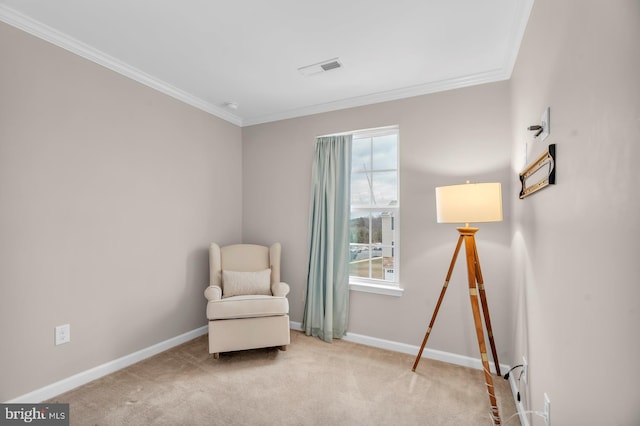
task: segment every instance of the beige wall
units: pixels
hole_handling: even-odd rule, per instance
[[[209,241],[234,242],[241,239],[241,129],[2,23],[0,25],[0,336],[0,401],[5,401],[93,367],[205,325],[203,290],[208,282],[207,250]],[[71,323],[71,344],[53,346],[54,326]]]
[[[510,171],[510,127],[508,81],[430,95],[243,128],[243,231],[246,241],[264,244],[280,240],[283,245],[283,277],[292,287],[290,299],[292,321],[301,321],[305,296],[310,188],[310,174],[316,136],[338,132],[398,124],[400,129],[401,285],[405,290],[403,297],[351,292],[349,332],[414,345],[420,344],[443,283],[458,236],[455,225],[437,225],[435,216],[434,187],[441,185],[462,183],[466,180],[502,182],[507,200],[515,177]],[[506,302],[510,299],[509,268],[509,203],[505,202],[505,222],[483,225],[478,235],[478,247],[488,290],[499,354],[506,357],[509,347],[509,307]],[[464,262],[456,270],[448,293],[429,344],[430,348],[479,358],[468,295]]]
[[[513,199],[514,304],[518,307],[513,335],[515,357],[527,355],[530,366],[530,384],[523,392],[528,409],[542,410],[544,391],[549,394],[552,404],[552,425],[640,425],[640,393],[637,386],[640,376],[636,367],[640,346],[640,285],[637,262],[640,251],[640,217],[638,160],[640,153],[640,3],[636,0],[592,1],[574,0],[536,0],[512,78],[513,130],[513,172],[519,171],[523,165],[528,126],[538,120],[544,108],[551,106],[551,136],[543,143],[532,144],[529,157],[533,158],[550,143],[556,143],[558,153],[557,184],[523,201]],[[533,417],[532,425],[544,425],[540,417]]]

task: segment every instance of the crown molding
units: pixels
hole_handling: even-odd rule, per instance
[[[418,96],[476,85],[510,79],[510,73],[505,69],[497,69],[486,72],[428,83],[399,89],[350,98],[337,101],[309,106],[272,114],[248,118],[243,120],[243,126],[247,126],[260,124],[339,110],[408,98]]]
[[[219,107],[190,94],[150,75],[86,44],[3,5],[0,5],[0,20],[10,25],[102,66],[185,103],[238,126],[242,126],[241,118]]]
[[[512,24],[510,31],[509,44],[507,48],[506,56],[504,62],[505,66],[503,67],[510,77],[514,68],[527,25],[534,2],[534,0],[524,0],[521,5],[517,10],[517,15]]]

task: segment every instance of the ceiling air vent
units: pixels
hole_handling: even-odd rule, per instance
[[[333,61],[328,63],[326,63],[322,64],[321,67],[324,71],[327,71],[341,67],[341,64],[336,60]]]
[[[341,68],[342,64],[339,60],[339,58],[334,58],[322,62],[298,68],[298,71],[305,76],[309,76],[314,75]]]

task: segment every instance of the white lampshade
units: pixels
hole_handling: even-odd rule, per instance
[[[502,208],[501,183],[468,183],[466,184],[438,187],[435,189],[436,193],[437,223],[464,223],[493,222],[502,221]]]

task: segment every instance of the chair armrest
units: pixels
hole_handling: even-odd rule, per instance
[[[272,284],[271,288],[273,296],[281,297],[285,297],[289,292],[290,288],[288,284],[283,282],[278,282]]]
[[[204,296],[210,301],[215,300],[220,300],[222,297],[222,290],[220,286],[210,286],[206,288],[204,292]]]

